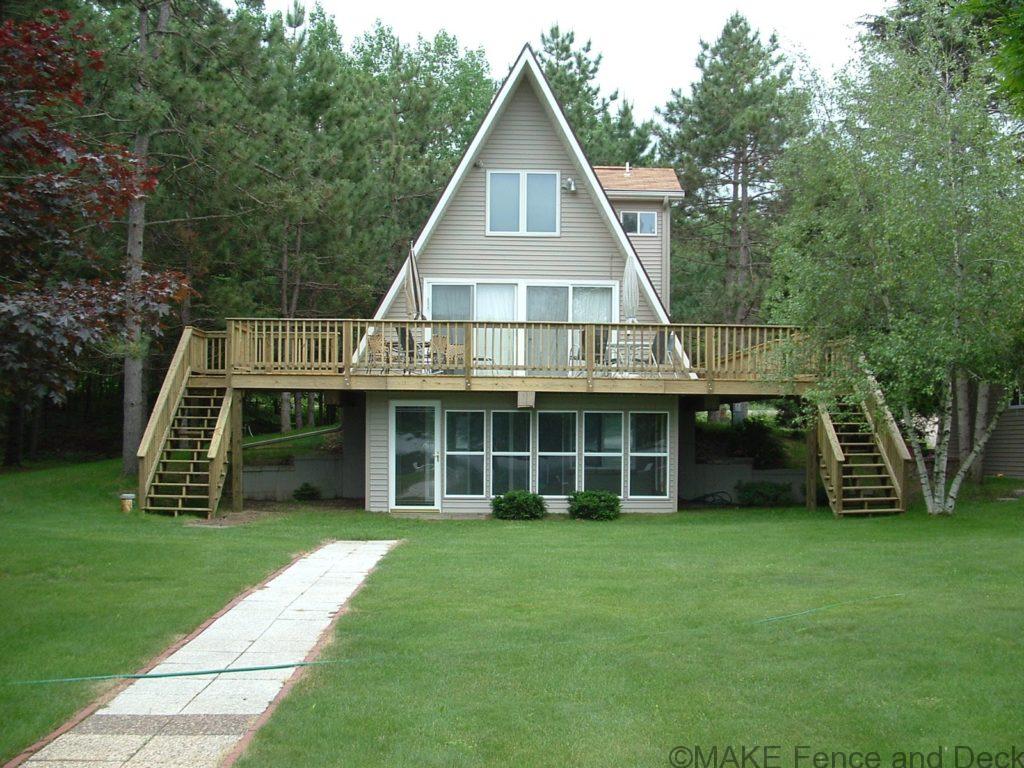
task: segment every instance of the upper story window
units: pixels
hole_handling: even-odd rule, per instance
[[[532,235],[549,236],[559,234],[560,219],[559,208],[560,196],[559,173],[552,171],[520,171],[488,170],[487,178],[486,232],[490,235]]]
[[[632,235],[647,235],[652,236],[657,235],[657,213],[653,211],[620,211],[620,220],[626,233]]]

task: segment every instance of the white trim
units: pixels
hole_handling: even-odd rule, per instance
[[[1007,407],[1010,409],[1024,409],[1024,389],[1017,388],[1014,392]]]
[[[610,199],[615,200],[663,200],[670,201],[685,199],[685,192],[678,190],[671,191],[655,190],[630,190],[610,188],[605,188],[605,192]]]
[[[658,211],[653,211],[630,209],[621,209],[618,213],[620,224],[624,215],[628,213],[633,214],[637,216],[637,222],[638,232],[631,232],[627,231],[625,234],[636,237],[657,237],[659,233],[658,229]],[[639,220],[642,215],[650,215],[654,216],[654,231],[650,232],[639,232]]]
[[[581,168],[597,204],[627,260],[632,259],[645,294],[659,321],[667,324],[669,320],[662,303],[632,245],[615,216],[607,195],[601,186],[591,165],[571,130],[528,44],[523,49],[497,94],[480,128],[475,135],[412,248],[416,255],[420,254],[449,206],[451,200],[475,162],[481,148],[524,73],[529,72],[556,123],[560,128],[565,142]],[[405,271],[403,266],[373,318],[382,320],[397,294]]]
[[[627,499],[655,500],[653,499],[664,500],[669,498],[672,434],[670,412],[661,410],[631,410],[628,414],[625,426],[628,434],[628,459],[626,467],[626,482],[628,493]],[[646,495],[632,495],[631,462],[634,456],[641,457],[665,458],[665,494],[652,496]],[[637,452],[633,451],[631,421],[633,416],[639,414],[650,414],[661,415],[665,417],[666,435],[666,446],[664,452]]]
[[[487,461],[487,411],[483,409],[473,409],[453,408],[444,410],[444,416],[442,420],[444,431],[442,443],[441,459],[443,474],[443,498],[458,499],[486,499],[487,481],[486,465]],[[453,494],[448,491],[447,458],[451,456],[481,456],[481,484],[481,494]],[[481,424],[481,451],[472,451],[450,450],[447,443],[447,430],[448,418],[450,414],[462,414],[464,413],[478,413],[482,415]]]
[[[468,285],[472,287],[472,312],[475,322],[476,310],[476,286],[484,284],[512,285],[516,287],[516,317],[511,321],[494,321],[498,322],[526,322],[526,294],[529,287],[569,287],[569,311],[568,322],[586,322],[572,320],[572,288],[612,288],[612,323],[621,323],[620,290],[619,281],[602,279],[594,280],[521,279],[485,278],[424,278],[424,315],[426,320],[432,320],[432,288],[437,285]]]
[[[580,463],[581,478],[580,489],[587,490],[586,483],[586,460],[587,456],[600,457],[620,457],[620,488],[617,495],[622,499],[626,499],[626,454],[627,438],[626,431],[627,427],[626,412],[619,410],[598,409],[581,411],[582,437],[580,448],[582,459]],[[586,448],[586,415],[591,414],[610,414],[619,414],[622,428],[620,450],[616,452],[588,452]]]
[[[539,473],[540,462],[542,457],[572,457],[574,462],[573,483],[573,493],[580,488],[580,412],[575,410],[555,409],[535,410],[534,425],[534,431],[536,438],[536,477],[534,485],[536,492],[546,499],[567,499],[569,494],[553,495],[540,494]],[[574,440],[575,448],[572,452],[561,451],[557,452],[541,451],[539,446],[540,436],[539,418],[543,414],[571,414],[574,421]]]
[[[488,459],[490,463],[487,490],[491,499],[496,495],[493,488],[494,478],[494,467],[493,462],[495,457],[503,457],[507,456],[516,457],[526,456],[528,460],[528,487],[522,490],[532,491],[534,486],[533,477],[533,459],[534,421],[529,411],[518,409],[491,409],[489,413],[490,431],[488,447]],[[530,432],[526,451],[494,451],[494,415],[503,413],[520,414],[528,416],[528,423]],[[513,488],[508,490],[517,490]]]
[[[495,168],[486,170],[485,189],[485,237],[560,237],[561,174],[558,170],[538,169],[528,169],[524,170]],[[515,231],[491,231],[490,215],[491,179],[492,174],[517,174],[519,178],[519,229]],[[555,229],[549,232],[545,231],[531,231],[527,229],[527,178],[530,174],[554,176],[556,196],[555,203]]]
[[[441,402],[437,400],[390,400],[389,405],[388,457],[389,476],[388,481],[388,497],[389,509],[406,509],[411,510],[436,509],[440,510],[441,471],[440,464],[440,456]],[[435,420],[434,436],[435,440],[434,463],[434,500],[433,507],[423,506],[398,506],[395,502],[394,484],[396,479],[395,466],[395,414],[397,408],[407,406],[429,406],[434,408]]]

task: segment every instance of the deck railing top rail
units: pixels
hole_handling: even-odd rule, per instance
[[[809,375],[795,355],[795,345],[786,344],[800,335],[798,327],[781,325],[606,323],[551,321],[385,320],[367,319],[232,318],[228,322],[229,367],[233,373],[304,374],[453,376],[466,378],[514,376],[612,378],[715,378],[747,380]]]

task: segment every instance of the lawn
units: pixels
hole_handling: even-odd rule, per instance
[[[934,750],[938,745],[1004,749],[1020,736],[1019,697],[1024,684],[1024,591],[1021,580],[1024,502],[975,500],[952,519],[929,519],[918,510],[899,518],[835,521],[827,511],[763,510],[697,512],[603,523],[396,520],[362,513],[302,510],[230,528],[197,527],[181,519],[120,515],[116,510],[116,464],[103,462],[0,476],[0,681],[131,670],[297,553],[330,538],[403,538],[358,596],[324,655],[340,663],[311,669],[255,739],[239,766],[328,765],[365,766],[422,765],[664,765],[674,745],[804,744],[827,750]],[[15,686],[0,684],[0,757],[8,757],[61,721],[101,690],[101,685]]]

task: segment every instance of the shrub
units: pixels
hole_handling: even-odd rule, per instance
[[[318,487],[308,482],[305,482],[293,491],[293,499],[300,501],[305,501],[318,500],[322,498],[322,492]]]
[[[740,506],[753,507],[770,507],[787,506],[794,503],[790,486],[785,483],[766,481],[747,482],[736,484],[737,501]]]
[[[606,491],[577,491],[568,496],[568,508],[569,516],[576,519],[609,520],[618,518],[621,513],[621,504],[620,499],[616,494]]]
[[[523,490],[511,490],[502,495],[494,497],[491,502],[492,511],[495,518],[507,520],[530,520],[543,518],[547,513],[546,503],[540,495]]]

